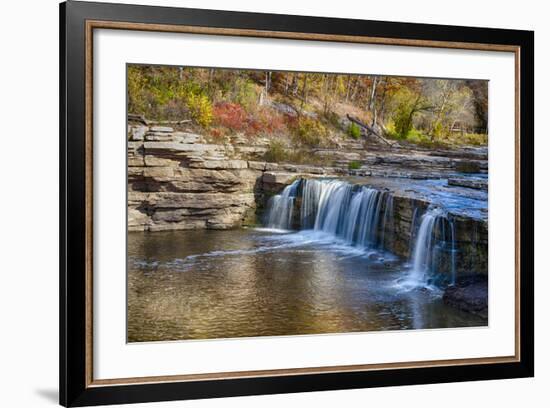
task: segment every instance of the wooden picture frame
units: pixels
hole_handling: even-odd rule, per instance
[[[534,375],[534,105],[534,32],[525,31],[327,18],[111,4],[70,1],[60,5],[60,301],[60,403],[65,406],[79,406],[313,391],[386,386],[526,377]],[[510,356],[453,360],[415,361],[400,363],[302,368],[240,372],[95,380],[93,375],[92,278],[93,241],[92,176],[93,153],[92,88],[93,30],[101,28],[128,30],[326,41],[341,43],[356,43],[514,52],[516,64],[515,129],[516,286],[515,291],[516,325],[515,354]]]

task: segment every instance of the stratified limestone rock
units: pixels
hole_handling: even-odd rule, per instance
[[[259,158],[263,157],[268,150],[268,147],[260,146],[237,146],[235,149],[236,153],[241,154],[243,157],[252,158],[252,157]]]
[[[128,171],[129,190],[133,191],[164,192],[253,192],[258,179],[262,174],[256,171],[247,169],[237,170],[218,170],[214,171],[205,169],[200,169],[177,167],[146,167],[137,171],[134,169]]]
[[[264,187],[264,191],[273,192],[278,192],[287,185],[299,177],[299,175],[295,173],[271,172],[265,172],[262,178],[262,182]]]
[[[227,229],[241,226],[245,213],[250,209],[255,208],[255,197],[253,193],[242,194],[220,193],[184,193],[162,192],[147,193],[143,192],[129,192],[128,197],[129,204],[128,223],[130,230],[147,230],[154,231],[172,229],[191,229],[204,228]]]
[[[128,167],[133,167],[135,166],[140,167],[145,165],[145,162],[142,148],[144,143],[132,141],[127,141],[127,153],[128,161],[127,163]]]
[[[194,133],[174,131],[171,127],[132,125],[129,132],[128,153],[128,229],[157,231],[176,229],[196,229],[200,228],[223,229],[238,227],[245,222],[253,224],[258,190],[265,165],[249,167],[248,161],[233,158],[235,151],[232,145],[208,144],[202,136]]]
[[[470,188],[484,190],[488,190],[488,184],[487,180],[480,179],[462,178],[448,178],[448,184],[452,186],[457,186]]]
[[[161,126],[152,126],[150,129],[151,132],[166,133],[173,133],[174,131],[175,130],[171,127]]]
[[[482,170],[487,170],[487,161],[461,160],[455,160],[453,163],[455,168],[458,172],[467,173],[478,173]]]
[[[162,142],[171,141],[173,140],[173,136],[171,133],[153,132],[150,131],[146,133],[145,138],[146,141],[158,141]]]
[[[146,154],[167,155],[177,157],[183,157],[192,154],[202,157],[208,155],[211,157],[224,157],[226,153],[226,149],[224,145],[190,143],[170,142],[144,142],[144,147]]]
[[[205,141],[204,140],[201,135],[196,134],[187,132],[175,132],[173,135],[173,140],[174,140],[180,143],[189,144],[198,143],[202,143]]]
[[[448,184],[471,188],[471,194],[479,194],[478,186],[455,175],[457,171],[487,171],[487,151],[482,149],[464,149],[460,151],[443,151],[388,149],[384,150],[371,146],[367,148],[364,141],[343,141],[339,149],[318,149],[311,153],[328,158],[333,167],[266,162],[262,160],[270,140],[257,138],[252,141],[244,135],[233,135],[223,144],[206,143],[206,137],[187,131],[179,131],[167,126],[156,126],[145,120],[129,120],[128,132],[128,230],[158,230],[207,228],[224,229],[255,224],[270,197],[298,178],[308,178],[352,175],[415,178],[439,178],[445,174],[452,175]],[[461,254],[457,269],[457,276],[469,273],[487,273],[487,221],[459,215],[453,215],[456,231],[457,251]],[[393,238],[390,250],[404,257],[410,257],[411,237],[418,225],[415,214],[424,212],[429,204],[414,191],[394,194]],[[358,161],[361,166],[358,170],[349,170],[350,161]],[[298,197],[296,205],[301,205]]]
[[[248,166],[251,170],[252,169],[260,171],[265,171],[266,169],[266,163],[264,162],[248,161]]]
[[[145,213],[140,211],[133,207],[129,207],[127,216],[128,218],[128,231],[139,231],[146,230],[150,222],[150,217]]]
[[[338,161],[338,160],[347,162],[352,161],[358,161],[362,159],[361,153],[356,152],[352,152],[341,150],[326,149],[328,150],[318,150],[313,153],[317,156],[324,157],[328,157],[333,160]]]
[[[248,163],[243,160],[194,160],[189,163],[189,167],[194,168],[198,168],[214,170],[241,169],[245,169],[248,168]]]
[[[147,133],[149,129],[147,126],[139,125],[128,125],[129,140],[136,141],[143,141],[146,133]]]

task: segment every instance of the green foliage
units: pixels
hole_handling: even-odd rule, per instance
[[[186,117],[190,117],[202,126],[206,127],[212,122],[212,104],[200,82],[194,77],[193,72],[187,72],[174,67],[154,67],[131,65],[128,69],[128,108],[130,112],[145,115],[148,119],[165,120],[178,120]]]
[[[425,134],[418,130],[414,128],[411,128],[405,137],[405,140],[412,143],[421,144],[425,145],[430,143],[431,139]]]
[[[340,116],[336,113],[332,111],[323,114],[323,117],[327,125],[339,130],[346,130],[342,125],[340,121]]]
[[[488,135],[486,134],[468,133],[464,133],[466,134],[462,135],[462,139],[463,139],[465,144],[480,146],[483,146],[488,144]]]
[[[438,120],[437,120],[433,126],[432,131],[432,138],[435,139],[441,139],[448,135],[449,132],[446,130],[449,129],[444,127],[442,122]]]
[[[275,140],[270,143],[267,153],[265,153],[264,158],[267,162],[272,162],[276,163],[285,161],[288,157],[288,154],[284,145],[282,142]]]
[[[146,113],[147,103],[146,105],[146,100],[142,97],[143,89],[146,85],[146,79],[141,70],[140,67],[134,66],[130,65],[132,66],[128,66],[127,76],[128,96],[128,108],[130,112],[142,114]]]
[[[268,162],[279,163],[283,163],[306,164],[326,166],[332,164],[328,158],[322,156],[312,155],[310,151],[306,149],[294,149],[288,148],[280,141],[275,140],[270,143],[268,151],[264,154],[264,160]]]
[[[347,132],[349,136],[356,140],[360,138],[361,136],[361,131],[359,126],[353,122],[351,122],[348,127]]]
[[[393,116],[393,121],[395,133],[399,139],[405,139],[410,131],[412,130],[413,124],[412,120],[413,118],[413,109],[412,105],[409,100],[405,100],[400,102]]]
[[[252,110],[256,105],[258,101],[258,94],[256,89],[256,85],[251,81],[245,78],[240,77],[235,80],[234,89],[232,97],[233,101],[240,104],[248,110]]]
[[[405,135],[402,135],[396,131],[393,123],[390,123],[386,129],[386,136],[398,140],[420,145],[424,147],[434,147],[439,146],[440,143],[432,141],[428,135],[417,129],[412,126]]]
[[[301,117],[298,122],[294,129],[295,136],[298,142],[303,145],[311,147],[315,147],[320,145],[326,137],[328,133],[326,128],[321,121],[308,117]]]
[[[352,161],[348,163],[348,169],[351,170],[356,170],[361,168],[361,163],[358,161]]]

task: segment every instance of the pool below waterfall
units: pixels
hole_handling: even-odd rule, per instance
[[[243,229],[226,231],[182,231],[130,233],[128,239],[128,336],[129,342],[150,341],[355,332],[366,331],[469,327],[487,325],[487,319],[444,305],[438,287],[411,286],[408,281],[411,265],[406,261],[384,250],[353,247],[343,240],[321,231],[280,232],[267,229]]]

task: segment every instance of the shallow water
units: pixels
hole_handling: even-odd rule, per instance
[[[419,180],[411,179],[405,183],[401,180],[394,178],[368,177],[350,177],[346,178],[354,184],[365,184],[374,188],[384,188],[402,195],[423,199],[450,212],[477,219],[487,220],[488,216],[488,191],[475,189],[464,187],[448,185],[448,177],[436,179],[423,179]],[[489,175],[480,173],[467,175],[458,173],[456,175],[450,174],[453,176],[473,180],[487,180]]]
[[[351,247],[329,235],[311,231],[284,233],[274,230],[242,229],[230,231],[181,231],[128,233],[128,338],[129,342],[332,333],[389,330],[487,326],[487,320],[458,310],[442,303],[440,290],[418,287],[409,283],[410,265],[389,253]]]

